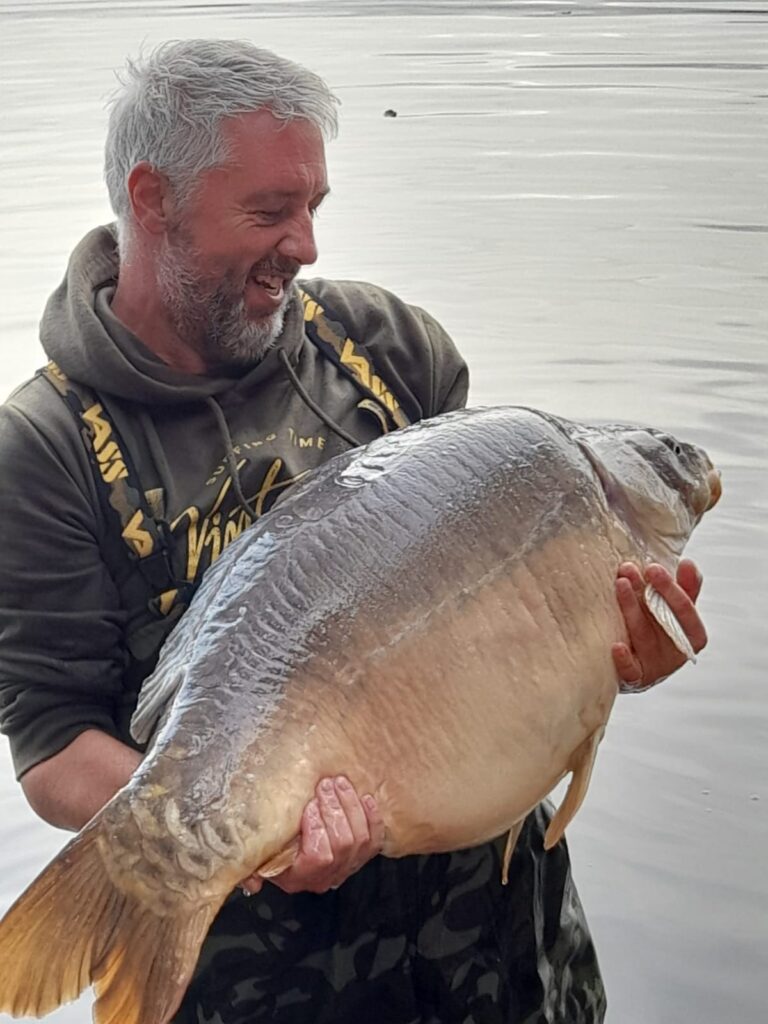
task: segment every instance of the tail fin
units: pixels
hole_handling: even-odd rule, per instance
[[[151,908],[114,886],[106,871],[97,841],[100,828],[97,818],[69,843],[14,904],[0,923],[0,1011],[16,1016],[40,1017],[78,996],[89,984],[93,984],[97,995],[93,1016],[97,1024],[166,1024],[181,1001],[197,961],[199,949],[218,906],[190,906],[186,916],[157,916]]]

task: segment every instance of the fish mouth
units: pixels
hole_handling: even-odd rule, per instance
[[[722,488],[721,475],[718,470],[712,469],[707,475],[707,482],[709,489],[709,501],[706,507],[705,511],[709,510],[715,506],[719,500],[722,494]]]

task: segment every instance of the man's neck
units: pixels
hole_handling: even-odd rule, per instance
[[[121,267],[117,285],[111,304],[112,313],[148,348],[166,364],[185,373],[204,375],[209,370],[200,354],[183,341],[178,335],[164,307],[160,301],[154,282],[141,272],[140,266],[133,262]]]

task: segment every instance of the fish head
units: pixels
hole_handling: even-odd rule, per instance
[[[694,444],[680,440],[661,430],[629,424],[608,424],[579,430],[575,439],[589,460],[599,479],[609,505],[648,556],[671,569],[675,566],[693,530],[703,515],[717,503],[722,491],[720,476],[706,452]]]

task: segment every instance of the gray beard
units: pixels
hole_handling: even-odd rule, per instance
[[[169,246],[161,254],[157,263],[157,279],[160,296],[180,339],[200,354],[208,365],[251,365],[261,360],[273,346],[282,332],[288,298],[288,291],[280,307],[269,317],[257,322],[248,319],[242,289],[229,274],[214,290],[191,264],[188,257],[199,255],[185,247],[184,253],[178,246]]]

